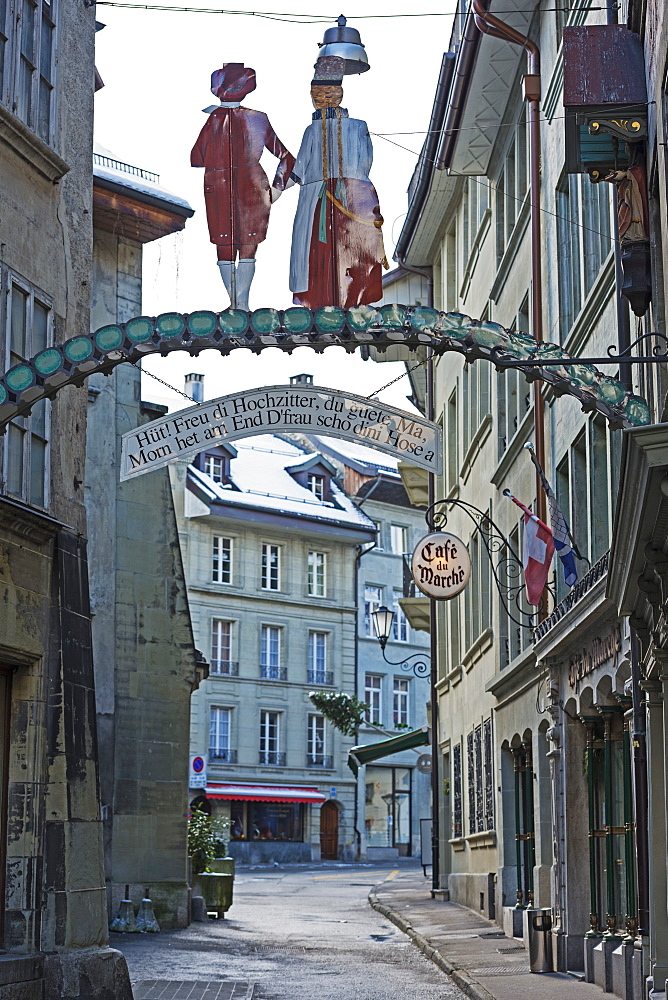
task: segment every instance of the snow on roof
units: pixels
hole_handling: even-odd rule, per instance
[[[159,183],[159,175],[126,163],[120,160],[110,151],[97,142],[94,142],[94,159],[93,172],[94,178],[108,181],[134,191],[168,203],[173,206],[185,209],[192,213],[192,208],[188,202],[168,190]]]
[[[399,478],[398,469],[398,460],[383,452],[344,439],[318,435],[309,435],[309,440],[317,447],[321,446],[327,455],[331,453],[344,462],[348,459],[353,461],[357,467],[363,465],[369,467],[368,474],[373,475],[381,473]],[[363,471],[359,467],[357,471]]]
[[[239,454],[230,461],[230,479],[234,488],[216,483],[204,472],[190,465],[189,474],[211,501],[222,506],[250,506],[265,510],[375,530],[374,524],[335,483],[331,483],[332,502],[319,500],[311,491],[299,484],[287,470],[301,460],[305,454],[301,448],[273,435],[261,435],[235,441]]]

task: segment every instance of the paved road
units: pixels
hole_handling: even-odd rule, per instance
[[[126,955],[137,1000],[252,1000],[411,1000],[463,1000],[464,994],[435,966],[422,956],[398,929],[368,906],[369,889],[393,874],[393,868],[366,865],[305,869],[268,869],[240,871],[235,882],[235,903],[225,920],[192,925],[187,930],[162,932],[158,935],[112,935],[111,944]]]

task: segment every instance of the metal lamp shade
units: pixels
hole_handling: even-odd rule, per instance
[[[360,74],[370,69],[368,58],[362,43],[359,31],[346,26],[346,19],[342,14],[338,19],[337,26],[326,29],[320,49],[319,58],[326,56],[336,56],[345,59],[345,75]]]
[[[390,635],[395,614],[386,607],[382,605],[371,615],[376,635],[380,643],[383,649]]]

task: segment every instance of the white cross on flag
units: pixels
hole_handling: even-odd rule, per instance
[[[524,567],[525,585],[528,602],[535,606],[539,605],[549,574],[555,549],[552,530],[525,506],[512,495],[511,500],[524,512]]]

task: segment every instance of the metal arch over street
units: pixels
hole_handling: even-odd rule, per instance
[[[526,333],[511,331],[493,322],[479,322],[459,313],[447,313],[420,306],[385,305],[377,308],[365,305],[349,309],[326,307],[316,310],[294,307],[283,310],[264,308],[249,312],[229,309],[219,313],[204,310],[186,314],[171,312],[155,317],[140,316],[121,324],[107,325],[90,334],[78,336],[62,344],[47,348],[31,359],[11,367],[0,380],[0,433],[12,418],[25,414],[41,399],[52,398],[65,385],[81,386],[87,376],[96,373],[109,374],[119,363],[136,362],[149,355],[185,351],[195,356],[205,349],[214,349],[225,355],[240,347],[258,353],[271,346],[288,352],[305,345],[320,353],[328,346],[340,346],[351,353],[364,344],[382,350],[401,344],[408,348],[431,347],[437,355],[455,351],[470,361],[483,360],[524,371],[528,380],[540,379],[551,384],[556,395],[571,395],[579,399],[585,411],[599,410],[615,429],[649,424],[649,407],[643,398],[628,392],[621,382],[566,354],[558,344],[539,343]],[[611,357],[609,364],[618,364],[620,359]]]

